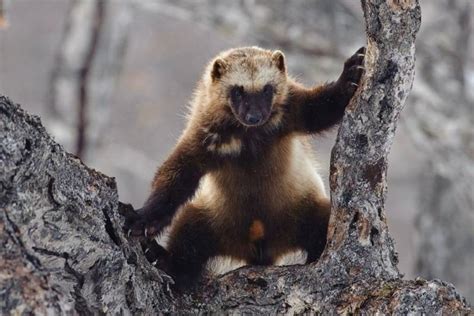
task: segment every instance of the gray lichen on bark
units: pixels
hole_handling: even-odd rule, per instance
[[[399,277],[397,266],[397,256],[394,249],[393,241],[388,232],[384,207],[386,188],[387,159],[399,116],[412,85],[414,74],[415,40],[421,21],[420,9],[415,1],[362,1],[367,27],[368,44],[365,65],[366,70],[359,90],[349,106],[343,119],[332,155],[330,183],[332,203],[332,217],[330,225],[329,240],[326,254],[332,257],[341,256],[349,265],[346,269],[354,269],[353,273],[357,274],[361,273],[390,279]],[[360,261],[354,263],[350,260],[355,254]]]
[[[418,1],[372,0],[363,2],[368,34],[368,48],[365,77],[344,118],[333,153],[331,173],[332,215],[328,246],[320,261],[314,264],[282,267],[248,267],[239,269],[216,279],[209,279],[188,295],[178,296],[169,290],[170,278],[147,262],[138,244],[124,237],[122,230],[123,219],[120,214],[127,206],[119,203],[114,180],[82,164],[80,160],[67,153],[47,135],[38,118],[27,114],[5,97],[0,97],[0,160],[1,172],[0,237],[0,310],[4,313],[20,312],[142,314],[171,311],[191,312],[262,313],[296,313],[311,312],[334,313],[354,312],[371,313],[375,312],[404,314],[410,312],[437,314],[469,313],[469,306],[453,286],[440,281],[402,280],[396,267],[396,256],[384,216],[385,180],[388,153],[398,117],[411,86],[413,77],[414,41],[420,22]]]

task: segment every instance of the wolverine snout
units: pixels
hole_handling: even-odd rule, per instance
[[[238,120],[243,124],[247,126],[258,126],[266,123],[270,115],[272,108],[272,90],[270,93],[261,91],[252,93],[247,93],[242,88],[237,91],[235,89],[231,95],[231,105]]]
[[[249,125],[257,125],[261,123],[263,119],[263,115],[260,113],[247,113],[247,114],[245,117],[246,123]]]
[[[270,115],[271,111],[271,104],[269,105],[261,105],[251,106],[247,108],[243,107],[238,112],[237,118],[245,125],[250,126],[258,126],[264,124],[268,119]]]

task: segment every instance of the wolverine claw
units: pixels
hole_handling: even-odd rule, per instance
[[[154,215],[143,211],[139,213],[134,211],[127,214],[125,214],[124,233],[129,237],[137,237],[141,239],[149,239],[161,233],[161,232],[166,226],[170,224],[171,220],[171,216],[165,217],[158,219],[155,218]]]
[[[356,54],[364,56],[366,52],[366,48],[364,47],[359,48],[356,52]]]
[[[366,49],[363,47],[357,51],[350,57],[345,61],[344,66],[343,72],[338,80],[338,84],[341,90],[346,92],[348,95],[352,96],[356,89],[360,86],[361,79],[365,70],[364,63],[365,53]]]
[[[146,248],[144,252],[145,254],[149,252],[150,249],[148,248]]]

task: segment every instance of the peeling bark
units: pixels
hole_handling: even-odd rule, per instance
[[[352,101],[343,120],[332,156],[331,177],[332,213],[328,245],[320,261],[314,264],[279,267],[245,267],[215,279],[209,279],[189,294],[178,296],[169,290],[170,278],[150,264],[135,241],[126,239],[121,228],[123,221],[121,214],[130,206],[119,203],[114,180],[83,165],[80,160],[64,151],[45,131],[38,118],[27,114],[5,97],[0,97],[0,164],[3,168],[0,179],[0,309],[2,313],[29,312],[81,314],[151,314],[159,312],[274,313],[395,313],[422,312],[426,314],[470,313],[469,306],[452,285],[440,281],[402,280],[397,269],[396,253],[387,228],[384,207],[386,181],[387,158],[398,117],[413,81],[414,42],[420,21],[420,9],[417,1],[365,0],[363,4],[367,26],[368,46],[363,84]]]

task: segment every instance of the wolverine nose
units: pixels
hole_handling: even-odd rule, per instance
[[[255,125],[259,124],[262,120],[263,118],[262,114],[252,113],[248,113],[245,118],[247,123],[251,125]]]

